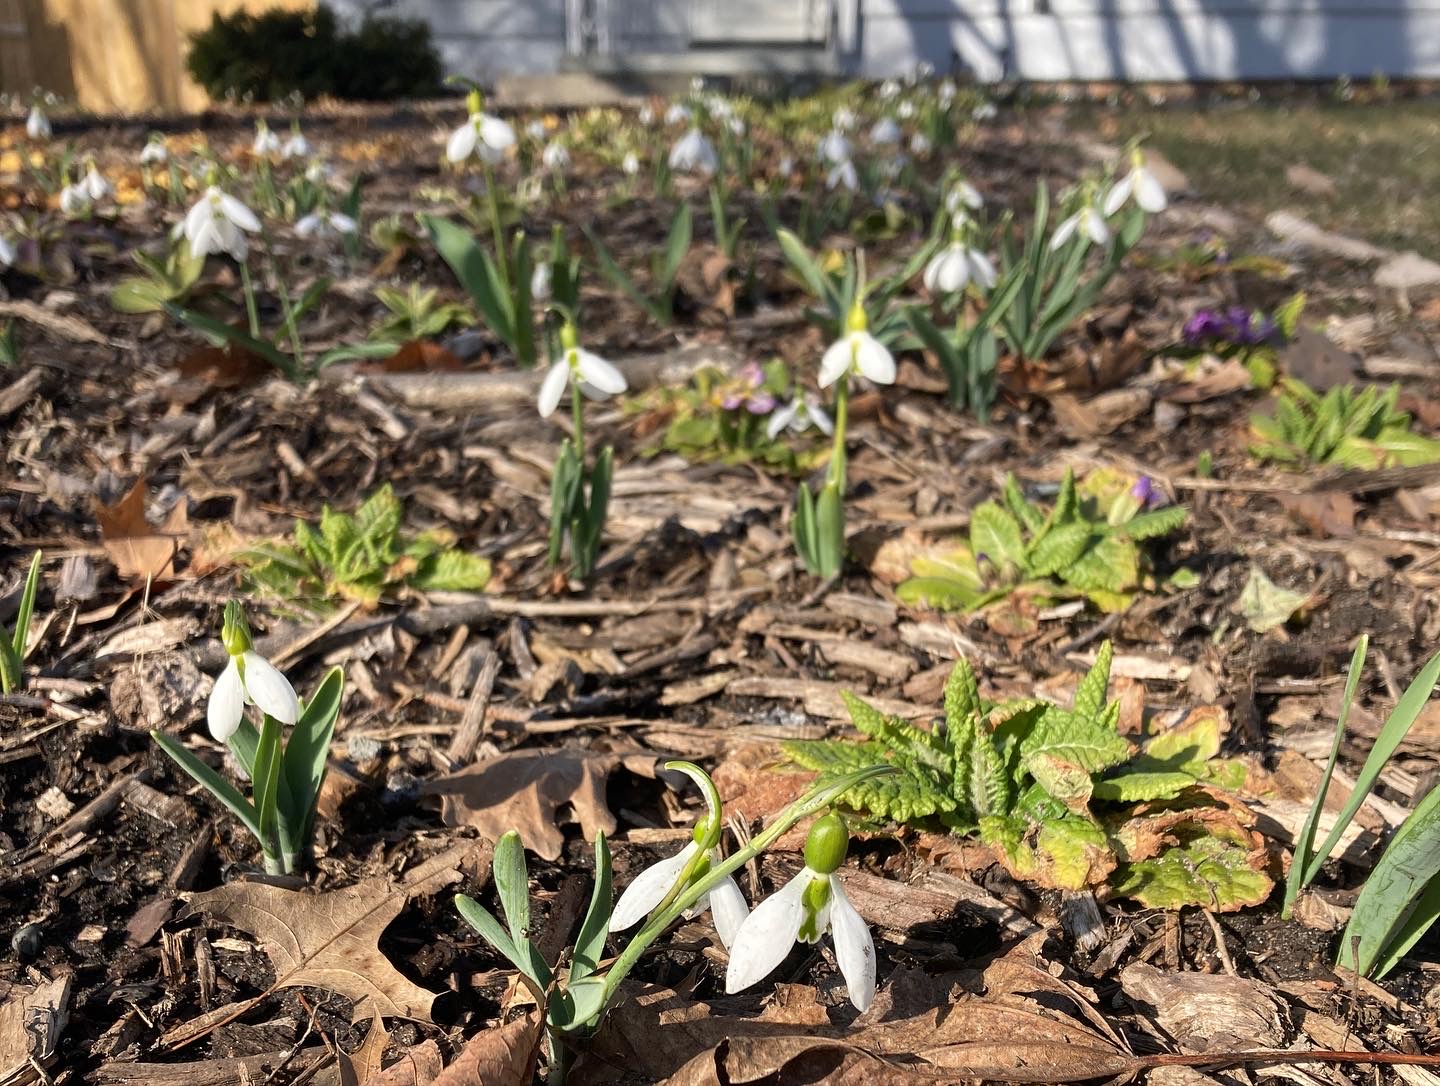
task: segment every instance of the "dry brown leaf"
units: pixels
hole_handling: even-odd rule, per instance
[[[1258,982],[1223,974],[1165,971],[1143,962],[1134,962],[1120,972],[1120,983],[1128,999],[1154,1007],[1158,1023],[1174,1040],[1182,1053],[1226,1052],[1262,1048],[1280,1048],[1286,1040],[1272,989]]]
[[[775,767],[786,759],[778,747],[769,744],[751,743],[729,752],[722,759],[712,775],[726,809],[748,819],[769,822],[773,816],[801,797],[814,784],[815,774],[807,772],[777,772]],[[802,848],[809,823],[793,827],[774,844],[774,849],[797,851]]]
[[[281,1067],[307,1067],[325,1056],[325,1046],[313,1045],[299,1050],[278,1051],[237,1058],[214,1058],[182,1063],[141,1063],[116,1060],[101,1065],[92,1077],[84,1080],[97,1086],[252,1086],[272,1080]],[[319,1086],[337,1083],[338,1078],[323,1070],[311,1082]]]
[[[1342,491],[1328,491],[1319,493],[1275,494],[1276,498],[1288,513],[1307,525],[1322,538],[1327,536],[1343,538],[1355,535],[1355,517],[1359,507],[1351,495]]]
[[[484,1031],[469,1041],[454,1062],[433,1080],[432,1086],[523,1086],[533,1081],[535,1061],[541,1036],[541,1019],[537,1011],[533,1011],[505,1025]]]
[[[175,362],[175,367],[183,378],[202,382],[208,387],[216,389],[234,389],[245,388],[263,381],[276,373],[272,364],[253,352],[232,344],[219,347],[205,345],[195,348]]]
[[[111,505],[96,503],[96,517],[102,534],[102,546],[116,567],[121,579],[138,582],[171,580],[174,576],[174,560],[180,544],[188,533],[188,515],[186,502],[182,499],[175,504],[161,525],[151,525],[145,514],[146,479],[142,476],[119,501]]]
[[[694,1057],[659,1086],[758,1086],[762,1083],[775,1086],[798,1083],[824,1083],[828,1086],[878,1086],[885,1084],[940,1081],[934,1076],[918,1069],[902,1069],[846,1042],[804,1036],[740,1037],[727,1039],[714,1049]]]
[[[339,1086],[366,1086],[381,1073],[384,1052],[389,1043],[389,1033],[385,1028],[382,1016],[377,1011],[372,1018],[372,1023],[362,1042],[352,1054],[337,1050],[336,1057],[340,1080]]]
[[[1068,393],[1056,394],[1049,399],[1057,424],[1070,438],[1081,439],[1108,434],[1145,413],[1151,406],[1153,395],[1145,388],[1120,388],[1105,392],[1084,401]]]
[[[395,353],[364,368],[372,371],[390,373],[427,372],[453,372],[463,369],[463,362],[450,351],[437,343],[423,340],[409,340],[402,344]]]
[[[41,985],[6,984],[0,990],[0,1080],[8,1086],[17,1086],[39,1080],[38,1068],[50,1062],[67,1021],[73,974],[65,973]]]
[[[377,946],[379,937],[412,897],[428,895],[459,879],[461,866],[489,865],[488,849],[466,841],[415,867],[401,884],[375,877],[342,889],[317,894],[261,883],[233,883],[193,898],[188,913],[203,912],[212,920],[239,928],[257,938],[276,971],[275,989],[309,985],[333,991],[353,1001],[352,1021],[374,1014],[428,1020],[435,995],[411,982],[393,966]]]
[[[434,1040],[428,1040],[408,1050],[399,1061],[361,1086],[430,1086],[442,1071],[443,1063],[439,1049]]]
[[[639,751],[601,752],[564,748],[509,752],[425,784],[423,794],[440,797],[442,818],[447,826],[471,826],[492,842],[510,830],[517,830],[527,848],[546,860],[558,860],[565,840],[559,826],[559,809],[568,804],[574,811],[586,840],[592,840],[597,832],[612,834],[617,824],[605,801],[606,779],[618,765],[642,776],[654,776],[654,755]]]

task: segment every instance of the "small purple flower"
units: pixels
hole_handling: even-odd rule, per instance
[[[755,415],[766,415],[773,411],[776,405],[775,397],[763,388],[766,378],[763,369],[757,364],[752,362],[743,367],[733,382],[726,386],[719,401],[719,406],[726,411],[736,411],[742,408]]]
[[[777,401],[771,393],[761,391],[751,396],[745,406],[750,413],[756,415],[767,415],[775,409]]]
[[[1144,507],[1148,508],[1165,502],[1165,496],[1154,484],[1150,477],[1141,475],[1130,490],[1130,496]]]
[[[1276,339],[1277,328],[1273,319],[1250,311],[1240,306],[1232,306],[1224,310],[1206,309],[1199,310],[1184,323],[1182,334],[1185,344],[1194,347],[1214,345],[1236,347],[1252,347],[1271,343]]]

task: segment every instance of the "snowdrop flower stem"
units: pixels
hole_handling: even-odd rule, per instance
[[[257,303],[252,280],[247,261],[241,259],[239,266],[250,335],[254,338],[258,338],[260,334]]]
[[[895,772],[894,766],[876,765],[838,779],[826,786],[814,788],[777,815],[774,821],[744,847],[737,850],[675,896],[669,904],[654,913],[615,961],[606,975],[603,1006],[608,1006],[622,982],[652,943],[679,918],[718,885],[768,849],[795,825],[810,816],[825,810],[845,792],[866,781]]]

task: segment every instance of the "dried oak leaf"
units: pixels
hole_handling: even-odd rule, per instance
[[[439,1048],[434,1040],[428,1040],[405,1051],[399,1061],[369,1080],[361,1080],[360,1086],[430,1086],[442,1071],[443,1064]]]
[[[186,915],[204,912],[211,920],[241,929],[256,938],[276,971],[275,989],[304,986],[327,989],[353,1001],[353,1021],[376,1014],[429,1021],[435,995],[411,982],[391,964],[378,947],[378,938],[411,898],[431,894],[461,878],[461,866],[488,865],[488,849],[476,842],[464,842],[416,866],[401,883],[375,877],[341,889],[316,894],[262,883],[233,883],[193,898]]]
[[[535,1062],[541,1035],[541,1021],[538,1012],[532,1011],[525,1016],[502,1026],[484,1031],[469,1041],[454,1062],[433,1080],[432,1086],[525,1086],[533,1081]]]
[[[423,794],[440,798],[442,819],[447,826],[471,826],[492,842],[511,830],[518,831],[527,848],[546,860],[557,860],[565,842],[558,824],[560,807],[571,806],[587,841],[599,830],[612,835],[617,824],[604,799],[607,777],[619,765],[640,776],[654,777],[654,755],[638,750],[603,752],[563,748],[509,752],[424,784]]]
[[[463,369],[462,361],[445,347],[433,342],[422,340],[408,340],[400,345],[395,353],[363,368],[371,371],[384,373],[453,372]]]
[[[720,1086],[824,1082],[829,1086],[878,1086],[882,1083],[953,1081],[953,1075],[942,1078],[926,1070],[903,1069],[846,1042],[794,1035],[777,1037],[736,1037],[727,1039],[711,1051],[699,1053],[659,1086]]]
[[[336,1057],[339,1086],[366,1086],[373,1083],[381,1074],[384,1053],[390,1041],[389,1033],[385,1028],[382,1015],[378,1011],[373,1014],[372,1023],[361,1044],[351,1054],[337,1048]],[[437,1052],[436,1067],[438,1072],[439,1061]]]
[[[96,517],[102,534],[102,547],[115,565],[121,579],[138,582],[171,580],[175,576],[174,561],[180,545],[188,533],[188,515],[186,501],[180,500],[170,511],[161,525],[151,525],[145,514],[146,479],[142,476],[119,501],[111,505],[96,502]]]
[[[67,1022],[73,974],[64,973],[49,981],[35,986],[20,984],[0,985],[0,1081],[8,1084],[39,1081],[39,1069],[49,1063],[55,1053],[59,1038]]]

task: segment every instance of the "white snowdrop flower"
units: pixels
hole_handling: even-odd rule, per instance
[[[845,333],[827,349],[822,357],[817,383],[823,388],[828,387],[848,373],[855,372],[877,384],[892,385],[897,373],[892,353],[868,332],[868,322],[862,306],[857,302],[851,309]]]
[[[713,174],[717,168],[718,160],[714,147],[698,128],[692,128],[676,142],[669,153],[668,164],[672,170],[684,172],[697,172]]]
[[[79,214],[89,207],[91,203],[82,184],[69,184],[62,188],[59,198],[59,207],[63,214],[70,215]]]
[[[1060,249],[1078,232],[1096,245],[1106,245],[1110,239],[1110,232],[1103,214],[1092,205],[1087,204],[1059,224],[1049,245],[1052,251]]]
[[[113,186],[100,174],[92,160],[89,165],[86,173],[78,185],[90,202],[96,203],[113,195]]]
[[[460,163],[474,155],[492,164],[501,160],[506,150],[515,144],[516,136],[513,127],[502,119],[478,110],[478,95],[472,95],[473,108],[466,122],[453,131],[447,142],[446,157],[451,163]]]
[[[774,410],[767,422],[766,432],[769,439],[774,441],[785,429],[799,434],[812,426],[828,437],[834,433],[834,422],[813,395],[807,394],[803,398],[798,396],[788,404]]]
[[[648,105],[640,107],[637,113],[637,120],[640,125],[648,127],[654,122],[654,110]]]
[[[996,280],[996,271],[990,260],[982,253],[958,241],[954,241],[934,256],[927,265],[922,277],[925,287],[933,293],[953,293],[963,290],[971,280],[988,290],[994,287]]]
[[[945,204],[947,210],[953,214],[962,213],[964,208],[979,210],[984,206],[984,198],[968,181],[960,180],[947,192]]]
[[[705,82],[703,76],[694,76],[690,81],[690,88],[692,93],[699,94],[704,90]]]
[[[916,107],[914,103],[908,99],[899,103],[896,110],[897,118],[903,121],[912,119],[915,115],[916,111]]]
[[[547,302],[552,296],[552,269],[549,262],[541,261],[532,270],[529,287],[532,300],[540,302]]]
[[[879,89],[879,97],[884,100],[888,100],[895,97],[900,93],[901,87],[898,81],[891,79],[887,79],[881,85]]]
[[[601,398],[626,392],[628,386],[623,374],[608,361],[578,346],[578,335],[573,326],[567,323],[562,329],[561,336],[564,356],[551,367],[542,383],[537,404],[541,417],[549,417],[556,409],[567,387],[572,381],[577,382],[582,393],[590,398]]]
[[[0,267],[9,267],[13,265],[17,257],[16,251],[12,243],[2,235],[0,235]]]
[[[311,146],[305,136],[297,128],[289,137],[280,149],[282,159],[291,160],[308,157],[312,150]]]
[[[322,160],[317,159],[311,162],[305,172],[306,179],[315,184],[323,184],[328,181],[333,172],[329,164]]]
[[[706,98],[706,106],[710,114],[720,120],[728,121],[734,115],[734,109],[731,103],[721,95],[715,94]]]
[[[281,149],[281,142],[278,136],[268,128],[267,123],[262,120],[257,122],[252,147],[252,153],[258,157],[266,157],[279,153]]]
[[[664,124],[669,125],[681,124],[690,121],[692,115],[690,109],[682,103],[673,103],[668,108],[664,116]]]
[[[1145,167],[1143,157],[1138,149],[1134,152],[1131,170],[1110,189],[1102,206],[1106,217],[1115,215],[1130,198],[1143,210],[1152,214],[1166,210],[1167,197],[1158,179]]]
[[[805,849],[806,866],[781,889],[758,905],[741,925],[730,952],[726,976],[726,992],[733,995],[758,982],[779,966],[798,942],[817,943],[828,932],[853,1005],[863,1013],[872,1003],[876,989],[876,958],[873,940],[865,923],[848,899],[835,872],[844,861],[847,833],[839,817],[829,813],[813,825]]]
[[[51,124],[39,105],[35,104],[31,108],[26,120],[26,133],[29,139],[36,141],[49,140],[53,133]]]
[[[667,767],[682,772],[700,784],[705,794],[708,816],[696,825],[691,841],[676,854],[647,868],[635,877],[616,901],[610,920],[610,932],[628,930],[649,915],[680,887],[682,877],[687,885],[692,885],[723,860],[718,847],[722,816],[712,781],[696,768],[686,763],[669,763]],[[722,944],[729,948],[750,911],[734,878],[726,876],[699,898],[686,914],[692,917],[709,910]]]
[[[877,121],[870,130],[870,142],[879,145],[891,145],[899,142],[902,135],[900,127],[894,119],[886,117]]]
[[[787,176],[792,173],[795,167],[795,162],[793,156],[787,154],[782,156],[779,160],[777,166],[778,172],[783,176]]]
[[[843,187],[852,192],[858,190],[858,175],[853,162],[848,159],[834,165],[827,174],[826,181],[826,188],[833,190],[838,186]]]
[[[914,77],[916,81],[928,80],[934,76],[936,70],[934,64],[925,60],[918,62],[915,68]]]
[[[353,235],[358,231],[358,225],[353,218],[340,212],[331,211],[322,208],[318,208],[296,222],[295,227],[296,234],[302,237],[318,236],[323,237],[334,235]]]
[[[747,131],[745,123],[739,116],[728,118],[728,125],[729,129],[734,136],[743,137]]]
[[[540,119],[536,119],[529,122],[526,127],[526,132],[529,138],[537,142],[545,140],[546,136],[546,129],[544,124]]]
[[[840,106],[833,112],[832,121],[834,129],[843,132],[852,130],[855,126],[857,120],[855,112],[848,107]]]
[[[836,164],[850,160],[852,156],[852,149],[849,141],[839,129],[834,129],[822,138],[817,146],[817,155],[824,162],[831,164]]]
[[[556,142],[547,143],[542,153],[542,163],[545,168],[554,172],[559,172],[568,168],[571,161],[568,151],[563,144]]]
[[[627,151],[622,161],[621,167],[624,174],[632,177],[638,174],[640,167],[640,162],[637,154],[633,151]]]
[[[896,153],[884,161],[882,165],[882,171],[885,178],[890,181],[896,180],[903,171],[909,160],[903,153]],[[883,203],[876,205],[883,207]]]
[[[909,145],[911,153],[917,156],[923,156],[928,154],[932,148],[929,138],[924,133],[916,131],[912,136]]]
[[[224,192],[218,186],[210,185],[187,213],[180,226],[180,231],[186,239],[193,254],[199,258],[212,253],[226,253],[238,260],[244,260],[248,252],[248,239],[246,235],[260,231],[260,223],[252,211],[240,201]]]
[[[230,655],[229,662],[215,682],[207,707],[207,720],[210,732],[217,741],[227,742],[239,728],[247,704],[254,704],[264,713],[284,725],[294,725],[300,714],[299,700],[291,684],[277,668],[253,649],[243,616],[237,604],[227,605],[222,641]]]
[[[140,153],[139,162],[143,165],[156,165],[168,162],[168,151],[163,137],[156,135],[149,139]]]
[[[956,96],[957,90],[955,83],[948,78],[941,81],[937,89],[937,97],[941,105],[948,107],[953,101]]]
[[[978,122],[982,122],[993,120],[998,114],[998,109],[992,102],[986,101],[977,105],[972,112],[972,118]]]

